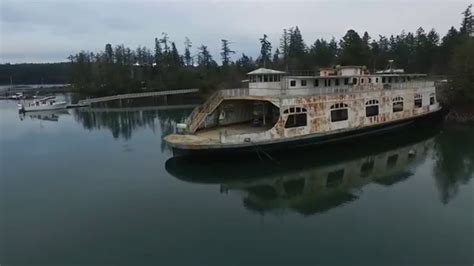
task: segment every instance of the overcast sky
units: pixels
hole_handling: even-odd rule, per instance
[[[161,37],[161,32],[167,32],[171,40],[175,41],[181,53],[185,36],[189,37],[193,43],[193,54],[201,43],[207,45],[218,62],[219,60],[220,39],[229,39],[238,55],[245,53],[255,57],[258,53],[259,45],[258,40],[264,33],[268,35],[274,49],[278,44],[283,28],[298,25],[308,46],[318,38],[342,37],[348,29],[354,29],[361,34],[366,31],[376,39],[379,34],[386,35],[397,34],[404,30],[413,32],[420,26],[427,30],[434,28],[443,36],[451,26],[459,27],[462,17],[461,12],[473,1],[457,0],[384,0],[358,1],[354,0],[312,1],[257,1],[218,0],[188,1],[115,0],[0,0],[1,17],[0,22],[0,63],[39,62],[51,62],[66,61],[67,56],[81,50],[100,51],[106,43],[117,44],[124,44],[134,49],[139,45],[153,47],[154,37]]]

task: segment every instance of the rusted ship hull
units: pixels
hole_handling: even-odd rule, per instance
[[[282,140],[277,142],[260,144],[253,143],[249,143],[245,145],[229,147],[216,146],[202,147],[198,149],[189,147],[172,147],[174,156],[220,156],[243,155],[251,153],[259,153],[269,151],[274,151],[303,148],[328,144],[340,143],[358,140],[362,140],[366,138],[387,133],[393,133],[404,129],[411,128],[416,131],[415,125],[432,126],[440,122],[446,113],[445,109],[439,109],[424,115],[377,125],[356,129],[348,130],[341,132],[322,135],[315,134],[289,139]]]

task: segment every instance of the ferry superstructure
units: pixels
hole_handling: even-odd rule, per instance
[[[440,113],[441,107],[437,101],[434,83],[423,74],[406,74],[403,70],[391,68],[371,74],[364,66],[339,66],[331,68],[320,69],[318,74],[303,74],[297,75],[271,69],[261,68],[248,73],[248,87],[222,90],[217,91],[202,105],[195,108],[183,125],[179,123],[176,133],[165,137],[165,141],[172,147],[175,154],[210,153],[232,153],[250,151],[257,149],[275,149],[335,141],[389,130],[433,117]]]

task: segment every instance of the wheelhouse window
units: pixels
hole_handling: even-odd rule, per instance
[[[305,80],[301,80],[301,86],[306,86],[307,85],[307,81]]]
[[[379,113],[379,101],[374,99],[375,100],[370,100],[366,102],[366,117],[368,117],[377,116]]]
[[[290,128],[306,126],[307,124],[307,109],[302,107],[290,107],[284,111],[284,114],[288,114],[288,116],[285,124],[285,128]]]
[[[340,83],[339,79],[335,79],[335,85],[338,86],[340,85]]]
[[[330,107],[331,111],[331,122],[335,122],[348,120],[348,105],[343,103],[338,103],[336,104],[335,104]]]
[[[398,112],[404,111],[403,110],[404,106],[403,105],[403,98],[401,97],[396,97],[392,99],[393,103],[393,113]]]
[[[324,82],[324,86],[326,87],[331,86],[331,80],[329,79],[325,79]]]
[[[344,85],[348,85],[349,83],[349,78],[344,78]]]
[[[314,87],[318,87],[319,85],[319,79],[315,79],[314,82]]]
[[[291,87],[295,87],[296,85],[296,80],[292,80],[291,79],[290,84]]]
[[[357,78],[353,78],[352,80],[352,84],[355,85],[357,85]]]
[[[436,100],[435,98],[435,94],[433,93],[431,93],[430,96],[430,105],[431,105],[435,104]]]
[[[415,108],[421,108],[422,106],[422,95],[420,94],[415,94],[414,99],[414,104]]]

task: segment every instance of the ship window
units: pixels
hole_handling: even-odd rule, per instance
[[[331,122],[335,122],[348,120],[348,105],[343,103],[338,103],[333,105],[332,105],[330,109],[331,109]]]
[[[318,87],[319,85],[319,79],[315,79],[314,82],[314,87]]]
[[[269,75],[269,82],[273,82],[274,80],[274,75]]]
[[[291,80],[290,82],[290,86],[293,87],[297,86],[296,85],[296,81],[295,80]]]
[[[325,79],[324,82],[324,86],[326,87],[331,86],[331,80],[329,79]]]
[[[388,83],[392,83],[392,77],[388,77]]]
[[[357,83],[357,78],[353,78],[352,83],[352,84],[356,85]]]
[[[370,100],[366,102],[366,117],[377,116],[379,113],[379,104],[378,100]]]
[[[285,128],[291,128],[305,126],[307,125],[307,114],[305,113],[296,113],[294,114],[288,115],[285,125]]]
[[[264,82],[268,82],[268,75],[264,75]]]
[[[403,98],[401,97],[395,97],[393,100],[393,111],[394,113],[397,112],[403,111]]]
[[[368,78],[368,83],[371,83],[372,81],[372,79],[370,78]]]
[[[262,76],[260,74],[258,77],[258,82],[262,82]]]
[[[339,80],[340,79],[335,79],[335,85],[338,86],[340,85]]]
[[[349,83],[349,78],[345,78],[344,81],[344,85],[348,85]]]
[[[434,103],[436,102],[434,93],[430,94],[430,105],[436,104]]]
[[[414,99],[414,104],[415,108],[421,108],[422,106],[422,95],[420,94],[415,94]]]
[[[306,86],[307,85],[307,81],[305,80],[301,80],[301,86]]]
[[[364,82],[364,78],[361,78],[360,81],[361,84],[365,83]]]
[[[382,83],[386,83],[386,77],[382,77]]]
[[[379,78],[378,77],[375,79],[375,83],[378,83],[379,82]]]
[[[284,114],[286,114],[291,113],[289,114],[296,113],[300,113],[307,112],[307,109],[302,107],[291,107],[289,108],[285,110],[284,109]]]

